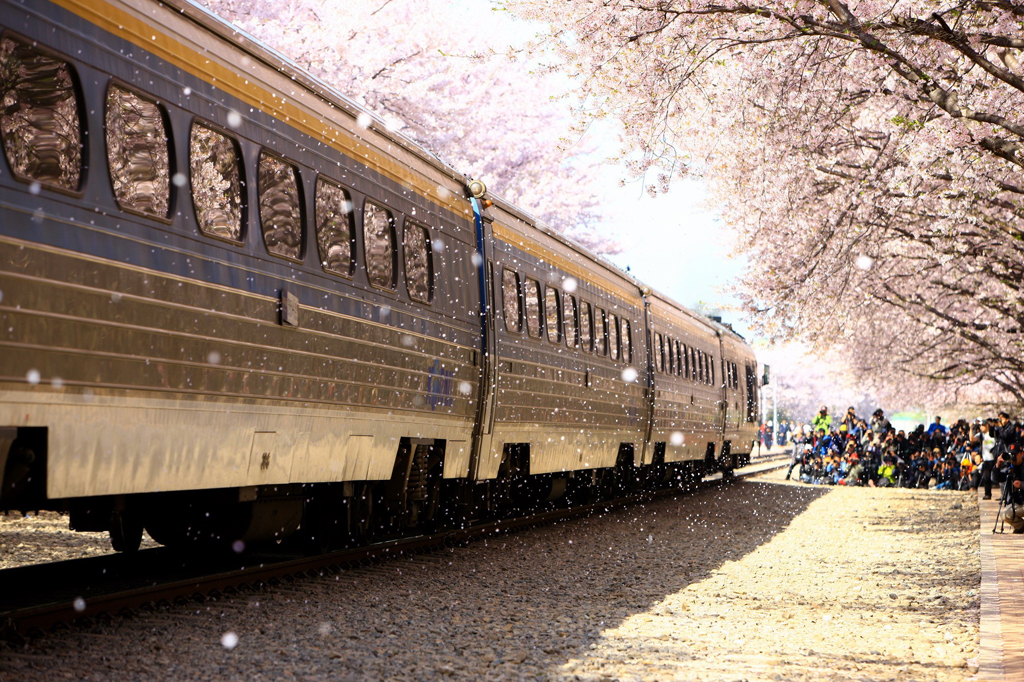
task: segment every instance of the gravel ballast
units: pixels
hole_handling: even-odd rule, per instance
[[[114,553],[107,533],[69,531],[67,515],[46,511],[24,515],[18,513],[0,514],[0,569],[34,564],[68,560]],[[145,533],[142,544],[142,548],[159,546]]]
[[[502,536],[431,554],[204,603],[180,607],[42,637],[22,647],[0,649],[0,679],[37,680],[68,679],[368,679],[763,680],[843,679],[958,680],[970,678],[977,655],[980,569],[976,499],[968,493],[811,487],[781,481],[784,470],[766,476],[583,520]]]

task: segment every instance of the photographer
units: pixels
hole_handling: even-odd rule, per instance
[[[992,433],[995,440],[995,445],[993,449],[993,454],[998,458],[1000,455],[1009,454],[1012,445],[1016,443],[1017,430],[1014,424],[1010,421],[1009,414],[1005,412],[999,412],[997,423]]]
[[[1024,534],[1024,478],[1024,451],[1018,450],[1012,453],[1008,452],[999,456],[995,466],[995,480],[1003,486],[1003,508],[1002,517],[1004,521],[1012,526],[1014,534]]]

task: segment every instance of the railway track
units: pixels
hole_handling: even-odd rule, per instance
[[[639,504],[654,497],[693,491],[723,483],[721,474],[714,474],[688,489],[672,488],[641,496],[541,512],[532,516],[495,521],[427,536],[406,538],[309,557],[290,554],[262,554],[198,556],[161,548],[145,550],[133,555],[111,555],[0,570],[0,640],[12,642],[62,626],[70,626],[99,617],[110,616],[192,600],[201,602],[212,596],[260,587],[408,555],[531,527],[603,513]],[[738,479],[785,465],[789,456],[765,456],[734,472]]]

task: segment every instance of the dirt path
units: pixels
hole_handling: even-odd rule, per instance
[[[200,605],[192,605],[46,637],[15,651],[0,652],[0,679],[173,679],[431,680],[443,677],[462,679],[641,680],[960,680],[968,678],[977,653],[979,564],[976,502],[970,494],[814,487],[782,483],[778,471],[765,477],[608,515],[481,542],[440,553]]]

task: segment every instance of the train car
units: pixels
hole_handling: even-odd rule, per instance
[[[66,510],[76,531],[109,531],[116,550],[137,549],[144,529],[163,544],[269,541],[296,533],[322,550],[336,540],[457,522],[565,495],[585,497],[634,489],[662,443],[661,462],[707,458],[744,431],[715,400],[739,402],[741,388],[717,387],[715,357],[751,364],[748,347],[543,226],[383,125],[281,56],[189,0],[42,0],[30,4],[0,0],[0,75],[2,88],[0,186],[0,509]],[[652,363],[667,351],[673,379]],[[678,422],[689,439],[670,447]]]
[[[732,467],[743,466],[749,463],[752,450],[757,438],[760,399],[759,395],[760,381],[758,375],[756,358],[752,350],[737,333],[727,326],[715,324],[720,341],[721,369],[724,411],[723,442],[723,455],[732,457],[727,465]]]
[[[619,465],[641,466],[647,427],[645,305],[639,283],[558,235],[539,226],[507,204],[499,201],[492,211],[490,269],[495,305],[494,359],[495,409],[487,424],[479,477],[496,477],[501,461],[521,460],[516,466],[533,474],[558,474],[609,468]],[[568,476],[555,476],[561,486],[567,484]]]
[[[310,498],[288,485],[345,483],[339,493],[350,499],[367,497],[354,482],[401,480],[414,482],[416,502],[425,502],[440,479],[467,477],[476,412],[482,332],[476,269],[477,234],[463,179],[413,146],[358,123],[359,111],[312,81],[300,84],[293,67],[195,6],[89,0],[24,4],[3,0],[0,56],[4,80],[2,203],[0,217],[4,332],[0,416],[6,435],[3,497],[5,506],[50,504],[69,509],[74,529],[121,528],[133,545],[144,525],[157,540],[173,543],[207,524],[211,534],[250,538],[287,533],[296,527]],[[221,524],[199,522],[212,509],[224,510]],[[171,493],[199,489],[211,494],[182,498]]]
[[[689,463],[687,468],[699,470],[712,466],[722,449],[722,424],[721,389],[714,373],[714,356],[718,354],[718,341],[715,331],[706,320],[662,296],[654,294],[651,299],[653,358],[653,372],[655,388],[654,423],[651,439],[656,445],[664,463]]]

